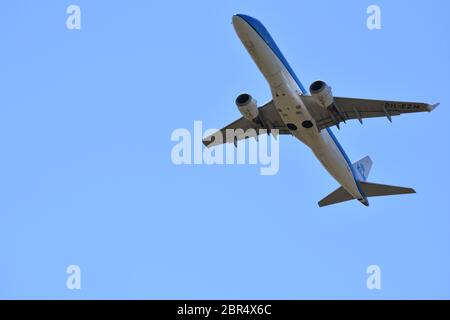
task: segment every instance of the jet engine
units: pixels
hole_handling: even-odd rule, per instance
[[[332,119],[339,130],[339,124],[342,120],[345,123],[348,116],[343,113],[341,109],[336,103],[332,93],[331,87],[330,87],[323,81],[319,80],[314,82],[310,85],[310,92],[313,99],[321,106],[329,111],[329,114]]]
[[[257,106],[257,102],[256,101],[251,95],[245,93],[240,95],[236,98],[236,104],[240,112],[243,116],[245,118],[250,121],[255,121],[256,118],[258,118],[259,111]]]
[[[334,99],[331,88],[323,81],[319,80],[314,82],[310,85],[310,91],[311,95],[315,101],[323,107],[328,108],[334,104]]]

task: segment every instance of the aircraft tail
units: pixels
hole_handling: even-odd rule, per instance
[[[416,192],[413,188],[393,186],[374,183],[364,182],[360,181],[360,186],[364,194],[368,197],[383,196],[394,195],[405,194],[409,194],[416,193]]]
[[[323,207],[326,206],[343,202],[354,199],[352,195],[346,191],[343,187],[340,187],[334,191],[330,194],[318,202],[319,207]]]
[[[352,165],[355,178],[363,195],[367,197],[386,196],[390,195],[409,194],[416,193],[414,189],[410,188],[387,185],[372,183],[366,181],[370,172],[373,163],[369,156],[367,156]],[[341,186],[330,194],[318,202],[319,207],[321,207],[339,203],[355,199],[352,195]],[[368,203],[367,199],[357,199],[367,207]]]
[[[365,196],[370,197],[383,196],[405,194],[409,194],[416,193],[414,189],[410,188],[379,184],[360,181],[359,182],[360,187]],[[318,203],[319,207],[321,207],[343,202],[354,199],[356,199],[342,187],[340,187],[320,201]]]
[[[373,163],[370,157],[366,156],[352,165],[355,170],[356,179],[359,181],[366,181],[368,177]]]

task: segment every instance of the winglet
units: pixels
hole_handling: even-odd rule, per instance
[[[429,105],[427,107],[428,111],[430,112],[434,110],[434,109],[440,105],[440,103],[435,103],[437,104]]]

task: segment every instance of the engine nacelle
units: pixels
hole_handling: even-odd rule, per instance
[[[240,112],[243,116],[245,118],[250,121],[254,121],[258,116],[259,112],[257,105],[257,103],[255,99],[253,99],[251,95],[245,93],[240,95],[236,98],[236,104]]]
[[[310,85],[310,91],[311,95],[315,100],[318,104],[319,103],[322,107],[327,108],[334,104],[334,99],[331,88],[323,81],[319,80],[314,82]]]

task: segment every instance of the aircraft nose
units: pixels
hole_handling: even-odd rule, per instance
[[[242,18],[237,14],[236,14],[234,15],[233,15],[232,19],[232,23],[235,27],[240,23],[242,22]]]
[[[245,19],[239,14],[237,14],[232,17],[232,23],[234,27],[235,30],[239,36],[246,33],[249,29],[249,26]]]

